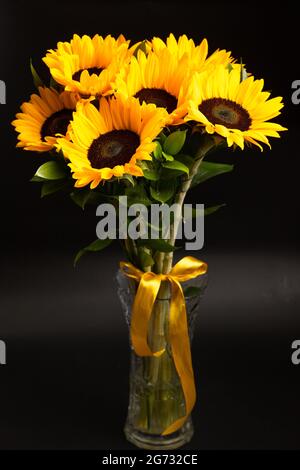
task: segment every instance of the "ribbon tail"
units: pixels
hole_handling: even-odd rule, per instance
[[[181,383],[185,399],[186,411],[185,416],[177,420],[165,429],[162,434],[165,435],[172,433],[179,429],[184,423],[190,414],[194,406],[196,399],[196,392],[189,337],[185,301],[184,295],[180,283],[174,279],[170,278],[172,285],[172,298],[170,308],[170,316],[169,331],[173,357],[176,369],[178,373]]]
[[[134,301],[132,309],[131,328],[131,340],[135,353],[139,356],[160,356],[165,350],[154,352],[152,351],[148,344],[148,326],[153,308],[161,283],[160,279],[152,273],[144,273],[140,280],[137,292]]]

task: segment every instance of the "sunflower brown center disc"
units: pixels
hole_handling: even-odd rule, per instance
[[[102,135],[93,141],[88,151],[88,158],[93,168],[100,169],[106,167],[112,168],[118,165],[123,165],[129,162],[131,158],[140,144],[140,137],[135,133],[128,130],[114,130]]]
[[[165,90],[161,89],[151,88],[144,88],[135,94],[135,97],[139,99],[140,103],[144,102],[148,103],[152,103],[159,107],[166,108],[168,113],[172,113],[176,109],[177,105],[177,98],[172,95]]]
[[[91,76],[93,74],[100,75],[100,74],[103,70],[102,68],[96,67],[90,67],[92,68],[82,69],[79,70],[73,74],[72,79],[75,80],[80,81],[80,77],[82,72],[85,70],[87,70]]]
[[[230,100],[219,98],[214,98],[205,100],[200,104],[199,109],[206,117],[209,121],[215,124],[219,124],[224,126],[228,128],[234,128],[239,130],[244,131],[248,130],[251,124],[251,119],[249,114],[243,107],[236,103]]]
[[[49,116],[43,124],[41,130],[41,136],[44,141],[46,136],[55,136],[56,134],[60,134],[64,135],[67,133],[67,129],[72,117],[73,110],[69,109],[63,109],[56,112]]]

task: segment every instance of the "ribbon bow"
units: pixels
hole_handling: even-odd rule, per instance
[[[206,273],[207,269],[207,264],[190,256],[187,256],[180,260],[172,269],[168,274],[156,274],[152,272],[144,272],[138,269],[132,264],[128,262],[121,262],[120,265],[121,270],[126,276],[139,282],[138,289],[133,304],[131,322],[131,340],[135,353],[139,356],[160,356],[165,350],[153,352],[148,344],[148,325],[154,304],[158,294],[160,287],[162,281],[169,281],[172,287],[172,291],[170,303],[169,326],[169,334],[174,363],[180,379],[185,399],[186,413],[184,417],[179,419],[174,422],[163,431],[162,435],[166,435],[174,432],[182,426],[192,411],[196,398],[196,394],[191,354],[184,294],[180,283],[199,276]]]

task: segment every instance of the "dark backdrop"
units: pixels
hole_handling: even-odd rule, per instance
[[[135,41],[155,35],[187,34],[199,42],[204,37],[208,38],[211,52],[219,47],[231,50],[234,56],[241,57],[256,77],[265,79],[265,88],[284,97],[285,107],[278,121],[289,128],[281,140],[272,140],[272,150],[224,151],[216,156],[216,160],[235,163],[235,171],[204,184],[189,194],[189,202],[226,203],[226,207],[206,220],[204,249],[196,255],[208,261],[210,268],[209,288],[203,301],[194,346],[194,358],[199,398],[194,414],[196,433],[190,449],[227,448],[299,448],[299,418],[300,366],[291,365],[291,341],[300,338],[299,303],[299,159],[298,140],[300,107],[291,103],[291,83],[298,78],[298,16],[293,2],[281,4],[254,2],[243,5],[236,2],[133,2],[73,1],[56,2],[4,1],[1,5],[0,28],[1,78],[7,85],[7,105],[0,105],[1,165],[1,285],[0,338],[7,342],[7,366],[0,366],[0,448],[68,448],[123,449],[130,448],[122,436],[122,426],[126,413],[128,378],[128,355],[127,334],[112,279],[122,255],[115,245],[103,254],[85,258],[75,271],[72,266],[74,253],[95,238],[96,217],[92,209],[83,212],[68,200],[56,195],[40,201],[38,187],[29,182],[40,159],[36,155],[15,150],[16,136],[9,125],[21,102],[28,98],[33,89],[29,65],[30,56],[43,76],[47,69],[38,62],[48,48],[54,48],[58,40],[69,40],[73,33],[125,35]]]

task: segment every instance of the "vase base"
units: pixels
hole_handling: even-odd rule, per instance
[[[182,428],[175,432],[169,435],[164,436],[160,435],[152,434],[145,433],[137,430],[128,424],[125,425],[124,432],[126,437],[129,442],[133,444],[137,447],[142,449],[155,450],[170,450],[177,449],[188,443],[191,439],[194,433],[193,426],[191,419],[189,418]]]

